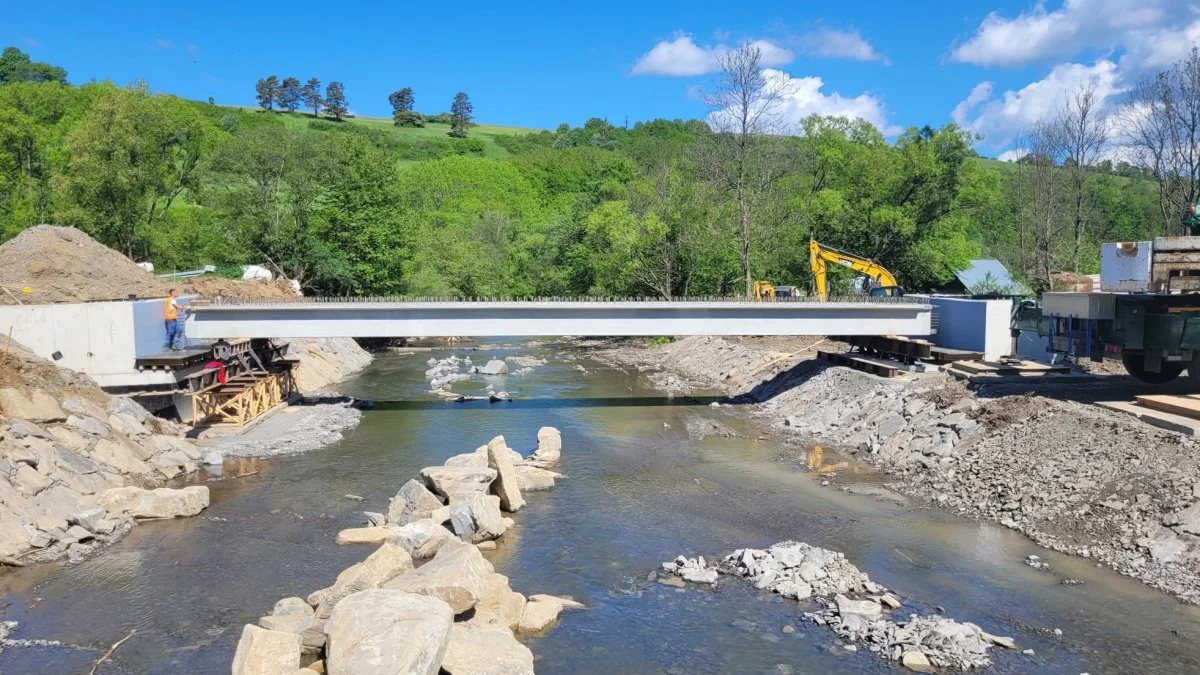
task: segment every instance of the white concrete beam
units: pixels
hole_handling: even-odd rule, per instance
[[[239,338],[364,337],[443,337],[564,336],[751,335],[893,335],[926,336],[931,334],[931,305],[918,301],[888,301],[876,302],[808,302],[680,301],[612,302],[590,301],[467,302],[310,302],[197,306],[186,321],[186,336],[196,339]]]

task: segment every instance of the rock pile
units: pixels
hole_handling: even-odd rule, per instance
[[[957,622],[946,617],[910,615],[905,619],[892,620],[887,614],[902,607],[896,596],[861,572],[840,553],[799,542],[779,542],[768,549],[739,549],[711,567],[703,557],[687,558],[682,556],[663,564],[663,569],[688,581],[716,585],[720,574],[744,578],[754,583],[756,588],[770,591],[800,601],[812,599],[824,608],[804,614],[805,618],[829,629],[848,642],[865,644],[869,651],[919,672],[933,672],[934,667],[959,669],[982,668],[990,665],[989,648],[995,645],[1015,649],[1012,638],[990,635],[974,624]]]
[[[439,672],[507,675],[533,672],[533,653],[516,639],[516,634],[541,632],[553,624],[563,610],[583,607],[571,599],[545,595],[524,596],[514,591],[481,552],[516,524],[506,515],[525,506],[522,484],[530,483],[547,490],[560,475],[547,469],[561,461],[561,434],[546,426],[538,432],[538,450],[527,459],[509,447],[501,435],[474,452],[450,457],[443,466],[423,468],[420,480],[409,480],[389,503],[386,514],[367,512],[369,526],[341,531],[338,544],[368,543],[378,547],[364,560],[341,572],[332,585],[306,597],[280,599],[269,615],[244,628],[233,663],[233,675],[294,674],[304,661],[315,662],[328,673],[416,673],[433,675]]]
[[[0,388],[0,563],[25,564],[68,556],[74,560],[85,558],[105,543],[127,534],[135,519],[193,515],[208,505],[208,489],[199,486],[176,490],[162,488],[152,491],[143,489],[195,471],[204,452],[180,435],[177,427],[154,417],[130,399],[108,397],[94,383],[44,362],[23,349],[8,354],[7,372],[18,386]]]

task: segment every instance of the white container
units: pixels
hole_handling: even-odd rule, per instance
[[[1115,296],[1107,293],[1059,292],[1047,292],[1042,295],[1042,314],[1046,316],[1073,317],[1083,319],[1106,319],[1110,320],[1115,318]]]
[[[1100,290],[1104,292],[1149,292],[1151,288],[1152,262],[1154,247],[1152,241],[1108,243],[1102,244],[1101,261]]]

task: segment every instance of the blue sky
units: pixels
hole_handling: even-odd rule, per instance
[[[1068,90],[1092,84],[1113,111],[1136,79],[1183,56],[1200,37],[1200,16],[1188,0],[1048,0],[1044,3],[989,1],[756,2],[735,4],[698,0],[686,3],[613,2],[586,6],[573,3],[379,3],[375,8],[333,3],[194,3],[130,0],[121,3],[59,2],[51,12],[33,2],[7,7],[0,25],[0,44],[20,46],[35,58],[65,66],[73,83],[107,79],[122,83],[144,78],[157,91],[226,104],[252,105],[255,79],[270,74],[342,80],[354,112],[378,117],[390,114],[386,94],[404,85],[415,88],[418,111],[435,112],[447,109],[455,91],[469,92],[479,122],[548,128],[601,116],[616,124],[658,117],[701,117],[705,111],[695,92],[711,82],[712,53],[747,40],[758,41],[768,62],[790,78],[792,93],[785,114],[796,119],[813,112],[864,117],[889,133],[911,125],[958,123],[985,136],[979,147],[987,155],[1009,150],[1017,133],[1028,123],[1051,112]]]

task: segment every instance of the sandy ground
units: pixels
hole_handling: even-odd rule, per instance
[[[738,411],[787,436],[796,448],[780,459],[807,468],[831,487],[847,487],[852,473],[845,464],[811,463],[813,445],[820,445],[880,471],[891,490],[967,517],[988,519],[1021,532],[1044,547],[1095,560],[1188,602],[1200,604],[1200,448],[1194,439],[1157,429],[1126,415],[1103,410],[1083,401],[1126,397],[1132,386],[1125,376],[1102,381],[1083,392],[1060,388],[1046,389],[1046,395],[974,392],[943,374],[887,380],[844,368],[829,368],[814,358],[817,338],[726,339],[697,337],[655,347],[639,341],[594,344],[599,359],[639,369],[661,388],[715,387],[727,392]]]

